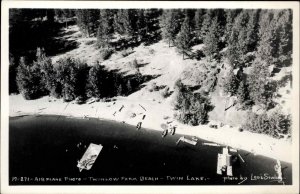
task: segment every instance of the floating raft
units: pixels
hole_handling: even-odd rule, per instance
[[[227,172],[227,176],[233,176],[232,171],[231,159],[231,155],[229,153],[228,155],[228,150],[227,148],[223,148],[223,154],[220,154],[219,152],[218,156],[217,169],[217,174],[223,175],[222,174],[222,169],[224,169],[225,168]]]
[[[80,173],[83,169],[87,170],[90,170],[95,162],[95,161],[97,158],[103,147],[100,143],[99,145],[91,143],[82,157],[80,161],[78,161],[77,168],[78,166]]]
[[[177,145],[180,141],[185,142],[187,143],[195,146],[197,143],[197,141],[196,140],[192,140],[188,139],[183,136],[181,137],[180,137],[176,143]]]

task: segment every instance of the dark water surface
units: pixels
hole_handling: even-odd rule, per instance
[[[233,185],[241,183],[241,185],[258,185],[281,184],[274,180],[276,175],[274,168],[276,161],[267,157],[257,156],[245,151],[239,151],[245,162],[244,164],[239,158],[233,167],[233,176],[230,180],[223,176],[216,174],[217,154],[222,152],[222,147],[202,146],[203,140],[199,140],[196,146],[181,143],[176,147],[176,142],[181,135],[161,137],[161,132],[142,128],[138,132],[134,126],[116,122],[94,119],[87,120],[57,116],[26,116],[10,118],[9,127],[9,167],[10,185],[81,185],[85,184],[90,185],[214,185]],[[103,148],[92,168],[88,171],[84,170],[80,173],[76,166],[78,161],[85,151],[84,145],[88,146],[91,143],[102,144]],[[292,164],[282,162],[284,184],[292,184]],[[82,145],[78,149],[77,145],[80,141]]]

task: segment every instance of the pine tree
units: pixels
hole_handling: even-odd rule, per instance
[[[137,21],[136,14],[136,10],[134,9],[125,9],[123,12],[123,16],[122,21],[125,32],[126,35],[130,37],[134,37],[136,32],[135,29],[136,31],[136,19]]]
[[[161,16],[162,10],[160,9],[146,9],[144,10],[145,24],[145,29],[147,37],[147,39],[156,35],[158,35],[157,32],[159,28],[159,22],[158,18]]]
[[[112,20],[111,11],[107,9],[104,9],[100,11],[100,16],[99,25],[97,33],[97,38],[98,44],[100,47],[104,47],[109,46],[109,41],[113,32],[112,24]]]
[[[236,18],[231,29],[231,33],[228,40],[228,58],[231,65],[235,67],[236,65],[242,66],[250,60],[247,57],[248,53],[251,52],[255,51],[257,42],[258,42],[258,19],[259,11],[257,10],[242,10]]]
[[[46,56],[45,52],[43,48],[38,48],[37,50],[36,57],[36,61],[35,63],[40,67],[41,77],[41,82],[44,86],[45,88],[52,96],[59,97],[59,93],[58,95],[56,89],[57,83],[56,83],[57,81],[55,75],[54,66],[53,68],[52,62],[50,58]]]
[[[125,35],[129,37],[130,38],[136,38],[137,24],[137,11],[134,9],[124,9],[122,10],[117,10],[115,14],[114,15],[114,19],[113,24],[115,31],[122,35]]]
[[[118,96],[122,96],[123,92],[123,88],[121,82],[117,88],[117,94]]]
[[[200,35],[200,39],[204,40],[206,36],[207,32],[208,33],[213,20],[214,20],[214,11],[213,9],[210,9],[206,10],[206,12],[203,17],[204,18],[202,24]],[[217,22],[217,19],[216,20]]]
[[[160,23],[162,30],[162,35],[164,39],[168,41],[169,46],[170,48],[171,41],[173,44],[176,37],[176,36],[180,29],[180,14],[178,10],[164,10],[163,14],[161,18]]]
[[[263,105],[263,107],[267,107],[269,102],[272,100],[269,92],[267,87],[270,82],[269,79],[270,74],[269,73],[268,69],[268,65],[266,62],[262,62],[258,59],[253,62],[252,72],[251,70],[248,81],[250,99],[257,105]]]
[[[62,84],[59,80],[61,79],[58,72],[59,67],[55,65],[54,67],[53,63],[51,66],[49,65],[47,70],[45,70],[45,66],[44,68],[43,66],[41,71],[45,71],[47,72],[46,77],[47,81],[46,88],[50,93],[50,95],[56,98],[61,98],[62,96]]]
[[[137,9],[137,21],[136,26],[138,33],[138,37],[139,41],[141,41],[145,38],[147,31],[147,25],[145,16],[144,11],[143,9],[139,9],[138,11]]]
[[[86,89],[88,77],[88,73],[89,69],[87,64],[84,62],[78,59],[77,59],[75,60],[74,61],[74,69],[71,69],[71,77],[72,81],[74,84],[75,88],[74,93],[75,97],[80,97],[78,98],[85,99],[86,97]]]
[[[237,91],[239,85],[238,80],[234,74],[232,69],[231,69],[225,78],[224,84],[223,87],[224,92],[230,95],[231,96],[235,95]]]
[[[42,84],[41,83],[42,78],[41,77],[40,70],[39,66],[35,63],[31,65],[29,65],[26,61],[24,57],[20,57],[20,63],[17,69],[17,82],[18,88],[23,97],[28,100],[37,98],[44,94],[44,89]]]
[[[243,10],[236,18],[231,30],[231,33],[228,42],[228,58],[230,63],[234,68],[236,65],[240,65],[244,64],[246,55],[248,50],[247,49],[247,45],[246,41],[248,30],[247,32],[247,28],[248,20],[249,20],[247,11]]]
[[[290,10],[283,10],[279,12],[278,13],[277,20],[276,25],[277,23],[276,30],[276,35],[277,39],[275,40],[279,42],[278,49],[278,53],[277,58],[278,56],[277,62],[278,60],[278,66],[284,66],[291,65],[292,57],[291,59],[292,47],[292,11]]]
[[[123,9],[123,14],[122,21],[124,29],[125,34],[129,36],[133,35],[134,32],[133,31],[134,29],[133,28],[132,21],[133,23],[132,19],[131,10],[127,9],[125,9],[124,11]]]
[[[220,38],[219,33],[217,18],[214,18],[209,28],[209,29],[208,33],[206,33],[204,41],[205,46],[204,48],[204,52],[207,57],[208,55],[211,61],[214,55],[218,55],[220,50],[219,49]]]
[[[16,80],[17,72],[17,64],[15,60],[15,59],[11,53],[9,55],[9,94],[16,93],[18,93],[18,89]]]
[[[97,31],[99,24],[99,20],[100,10],[98,9],[89,9],[88,12],[88,30],[89,35],[96,36]]]
[[[247,42],[247,40],[246,42],[248,32],[247,27],[249,19],[249,15],[248,15],[247,11],[242,11],[239,15],[236,20],[237,24],[238,25],[233,28],[237,27],[236,29],[238,32],[238,36],[237,47],[235,48],[238,53],[239,57],[238,59],[240,63],[244,64],[246,59],[246,55],[248,51]]]
[[[130,79],[128,79],[126,86],[127,90],[127,94],[130,94],[132,91],[132,83]]]
[[[278,42],[276,42],[275,31],[276,24],[273,18],[274,17],[274,13],[271,9],[266,11],[262,11],[260,16],[259,29],[259,35],[260,39],[258,48],[257,49],[257,58],[258,58],[270,65],[274,62],[273,54],[276,53],[278,46],[277,47]]]
[[[113,25],[114,31],[120,34],[124,34],[125,32],[125,31],[122,20],[123,16],[123,10],[120,9],[115,11],[117,12],[114,14]]]
[[[57,79],[58,81],[61,85],[61,94],[64,100],[66,101],[70,101],[75,99],[74,90],[75,92],[74,83],[72,82],[71,75],[71,68],[74,68],[73,60],[70,58],[62,58],[58,60],[56,65]]]
[[[81,61],[77,59],[69,58],[62,58],[57,62],[56,66],[58,82],[59,81],[61,85],[63,99],[66,101],[70,101],[74,100],[78,97],[82,99],[84,99],[86,94],[86,88],[88,69],[87,64],[86,64]]]
[[[104,66],[103,66],[98,63],[92,67],[89,71],[88,82],[89,83],[89,87],[88,92],[89,96],[93,97],[100,98],[104,97],[104,76]]]
[[[99,18],[99,10],[95,9],[78,9],[80,10],[76,10],[77,23],[82,32],[89,37],[96,32],[96,30],[98,26],[98,22],[97,22]]]
[[[183,55],[183,59],[186,52],[190,50],[191,44],[191,40],[192,38],[191,33],[190,20],[188,16],[186,16],[184,21],[181,27],[181,29],[176,38],[176,45],[181,51]]]
[[[188,88],[181,83],[181,81],[177,81],[175,85],[176,85],[175,90],[176,92],[175,107],[174,107],[177,111],[176,116],[175,114],[176,119],[185,124],[194,125],[205,124],[208,120],[208,112],[212,110],[212,108],[210,100],[204,95],[198,93],[194,93]]]
[[[205,13],[204,9],[197,9],[195,13],[195,17],[194,18],[195,22],[195,26],[196,34],[199,39],[202,39],[200,38],[201,34],[202,24],[204,19],[204,15]]]
[[[226,24],[226,19],[225,10],[223,9],[215,9],[213,12],[215,18],[216,16],[217,20],[217,21],[219,25],[218,24],[218,28],[219,32],[218,31],[221,40],[223,40]]]
[[[226,11],[225,9],[226,19],[226,23],[224,35],[225,35],[225,41],[228,43],[230,36],[232,32],[232,28],[234,23],[234,21],[237,15],[238,11],[235,9],[231,10],[233,9],[227,9]]]
[[[241,106],[242,105],[249,100],[249,95],[248,86],[245,80],[241,80],[238,87],[236,95],[238,100],[238,102]]]
[[[228,41],[228,46],[227,57],[229,61],[229,64],[233,67],[235,67],[240,62],[239,59],[239,52],[237,50],[237,45],[239,33],[237,30],[232,30]]]
[[[184,14],[184,18],[182,19],[189,18],[187,19],[188,21],[188,25],[191,32],[193,32],[195,29],[195,19],[194,21],[195,15],[195,10],[193,9],[184,9],[183,14]]]
[[[255,51],[255,50],[257,46],[258,38],[259,20],[259,16],[260,10],[250,10],[248,11],[249,17],[249,21],[248,21],[246,29],[247,33],[245,43],[247,47],[247,52],[250,52]]]
[[[57,19],[62,19],[65,23],[65,27],[68,28],[68,19],[74,16],[74,10],[70,9],[55,9],[54,11],[54,15],[55,15]]]
[[[260,39],[258,48],[257,57],[264,61],[266,61],[269,65],[274,64],[278,66],[285,65],[291,65],[292,39],[292,15],[291,10],[269,10],[267,11],[262,11],[260,16],[259,29],[259,35]]]
[[[87,12],[83,9],[79,9],[75,12],[77,19],[77,24],[83,34],[87,34],[88,32],[88,19]]]

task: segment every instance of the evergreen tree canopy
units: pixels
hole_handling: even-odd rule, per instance
[[[100,16],[98,29],[97,34],[97,38],[98,44],[100,47],[104,47],[109,45],[109,41],[111,36],[113,32],[113,25],[112,27],[113,20],[112,15],[110,10],[105,9],[100,11]]]
[[[119,34],[124,35],[131,37],[135,37],[137,26],[136,28],[137,22],[137,14],[135,9],[125,9],[121,10],[117,10],[115,15],[114,16],[114,24],[113,22],[114,28]]]
[[[225,93],[229,94],[231,96],[235,95],[237,91],[239,85],[239,81],[234,74],[232,68],[227,75],[226,75],[223,87]]]
[[[140,40],[140,41],[145,38],[145,37],[147,33],[147,24],[144,12],[146,12],[142,9],[138,10],[137,11],[137,20],[136,27],[138,32],[138,36]]]
[[[181,29],[176,38],[176,43],[177,47],[181,50],[184,58],[185,53],[189,50],[190,50],[191,44],[191,40],[192,38],[191,33],[190,20],[188,16],[186,16],[184,21],[181,27]]]
[[[37,98],[43,95],[45,91],[42,82],[42,78],[40,73],[40,69],[39,65],[35,62],[31,65],[27,63],[24,57],[20,57],[20,63],[17,69],[17,77],[16,77],[18,88],[23,97],[28,100]]]
[[[88,69],[87,64],[86,64],[81,61],[77,59],[67,58],[61,58],[57,63],[57,74],[59,79],[57,80],[61,83],[62,87],[62,95],[64,100],[66,101],[70,101],[75,100],[76,96],[77,97],[85,98],[86,93],[85,90],[86,86]]]
[[[271,88],[271,84],[272,84],[269,78],[270,74],[268,70],[268,66],[266,62],[261,62],[257,60],[253,62],[253,68],[249,76],[248,82],[250,99],[257,105],[261,105],[266,108],[268,105],[272,100],[273,95],[274,91],[272,90],[275,88]]]
[[[231,34],[229,38],[228,45],[228,57],[230,62],[232,66],[238,65],[245,62],[245,56],[247,52],[246,40],[247,34],[247,26],[249,18],[248,19],[248,14],[246,11],[242,11],[236,18],[231,30]]]
[[[232,30],[233,25],[236,17],[240,12],[242,10],[238,9],[226,9],[225,12],[226,18],[226,22],[224,36],[226,42],[228,43]]]
[[[220,38],[219,29],[219,25],[217,21],[217,18],[215,17],[212,22],[210,26],[209,27],[209,31],[206,33],[204,41],[205,47],[204,46],[204,51],[205,55],[212,59],[214,55],[219,55],[219,48]]]
[[[214,16],[213,10],[212,9],[208,9],[207,11],[206,9],[206,12],[203,17],[204,17],[202,24],[200,36],[200,39],[204,40],[206,36],[206,34],[209,32],[209,28],[212,23]]]
[[[195,26],[196,34],[198,38],[201,36],[202,22],[203,24],[204,16],[205,12],[204,9],[197,9],[195,13],[194,19],[195,21]]]
[[[89,37],[94,34],[95,34],[98,27],[99,14],[99,10],[97,9],[79,9],[75,11],[75,12],[77,19],[77,23],[82,32]]]
[[[274,64],[279,66],[286,65],[291,65],[292,38],[292,14],[291,10],[268,10],[266,11],[262,11],[260,16],[259,29],[259,33],[260,39],[258,48],[257,57],[264,61],[266,61],[269,65]]]
[[[169,47],[171,42],[172,42],[173,44],[178,32],[180,31],[180,19],[181,15],[179,10],[164,10],[162,15],[160,24],[162,29],[162,34],[163,38],[167,40],[169,44]]]
[[[248,63],[247,55],[249,52],[253,52],[255,50],[257,42],[258,42],[258,11],[256,10],[242,10],[236,18],[231,29],[231,33],[229,37],[228,44],[228,57],[229,61],[232,66],[237,66],[235,65],[243,66],[247,61]]]

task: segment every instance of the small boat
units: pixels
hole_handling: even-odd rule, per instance
[[[195,146],[197,143],[197,141],[195,140],[191,140],[184,137],[186,136],[181,136],[183,137],[180,137],[176,143],[177,144],[181,141]]]
[[[168,131],[169,130],[165,129],[162,134],[162,138],[164,138],[168,133]]]
[[[197,143],[197,141],[188,139],[184,137],[183,137],[182,141],[192,145],[196,145]]]
[[[91,143],[82,157],[78,162],[77,167],[78,167],[80,172],[84,169],[86,170],[90,170],[95,162],[103,147],[100,143],[99,145]]]
[[[140,129],[141,129],[142,122],[139,122],[136,127],[138,131]]]
[[[170,131],[170,134],[173,135],[175,134],[176,127],[172,127]]]
[[[220,145],[216,143],[203,143],[203,145],[211,146],[220,147]]]
[[[231,156],[228,152],[228,148],[223,148],[223,152],[222,154],[218,153],[217,170],[217,174],[223,175],[221,174],[226,173],[228,177],[229,176],[233,176],[232,171]]]

